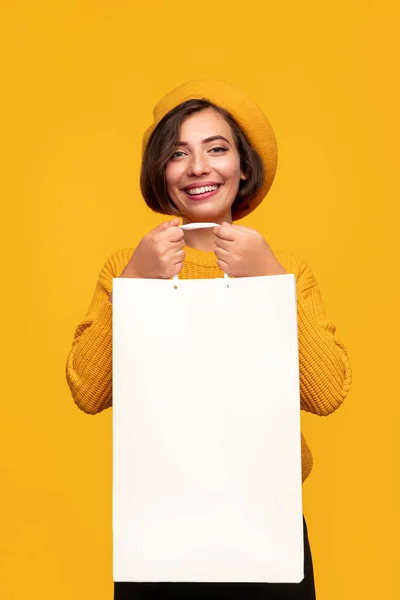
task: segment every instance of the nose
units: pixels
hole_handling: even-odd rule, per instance
[[[208,164],[207,157],[201,150],[192,154],[189,162],[188,163],[188,172],[187,170],[189,176],[194,176],[198,177],[204,174],[210,173],[210,168]]]

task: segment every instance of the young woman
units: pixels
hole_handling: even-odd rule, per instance
[[[226,273],[233,277],[262,276],[292,273],[296,276],[297,290],[301,409],[320,415],[328,415],[341,405],[350,387],[351,371],[346,351],[335,335],[336,328],[325,316],[319,289],[307,264],[293,255],[273,252],[265,238],[256,230],[234,224],[239,219],[253,211],[265,197],[274,179],[277,157],[275,137],[268,121],[257,105],[241,91],[221,82],[195,81],[180,85],[159,102],[154,111],[154,123],[144,134],[141,188],[145,201],[153,211],[175,217],[146,234],[136,248],[119,251],[110,257],[100,273],[95,292],[86,317],[77,327],[67,362],[67,380],[76,404],[85,412],[94,414],[112,406],[112,277],[169,278],[177,274],[184,279],[221,277]],[[305,578],[300,584],[160,584],[115,583],[115,600],[137,598],[227,598],[231,599],[276,598],[312,600],[315,596],[313,569],[306,527],[304,522]],[[312,469],[312,455],[302,435],[302,458],[303,482]],[[178,226],[182,223],[210,222],[219,224],[213,228],[184,231]]]

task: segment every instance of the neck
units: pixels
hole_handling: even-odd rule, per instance
[[[190,247],[203,251],[214,251],[215,246],[213,228],[209,228],[188,230],[184,232],[185,240],[185,244]],[[220,218],[212,219],[208,220],[217,224],[224,222],[232,223],[231,213]],[[183,224],[193,223],[195,220],[184,217],[183,220]]]
[[[215,247],[213,232],[212,228],[207,229],[203,229],[186,231],[184,233],[185,240],[185,244],[190,247],[198,249],[204,251],[213,251]]]

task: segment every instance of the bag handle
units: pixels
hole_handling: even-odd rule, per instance
[[[187,231],[190,230],[199,229],[212,228],[220,225],[216,224],[218,223],[202,222],[196,222],[194,223],[190,223],[182,225],[180,225],[180,228]],[[178,281],[178,275],[173,276],[173,281]],[[229,277],[225,272],[224,275],[224,279],[229,279]]]

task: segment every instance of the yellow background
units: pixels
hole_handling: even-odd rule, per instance
[[[75,326],[84,316],[101,266],[112,251],[134,244],[160,221],[142,202],[138,186],[141,134],[151,121],[151,108],[164,93],[184,80],[203,77],[220,78],[246,90],[263,108],[275,128],[281,157],[275,184],[263,205],[243,222],[262,231],[274,250],[286,250],[307,259],[320,283],[327,312],[350,351],[354,373],[354,385],[342,409],[327,419],[304,415],[304,431],[314,454],[315,468],[304,488],[304,506],[311,540],[319,600],[400,598],[399,543],[399,310],[398,255],[399,193],[398,2],[370,0],[233,2],[226,0],[128,2],[118,1],[2,1],[0,10],[1,80],[1,156],[2,334],[0,599],[112,599],[111,458],[111,410],[92,418],[76,409],[64,379],[64,366]]]

